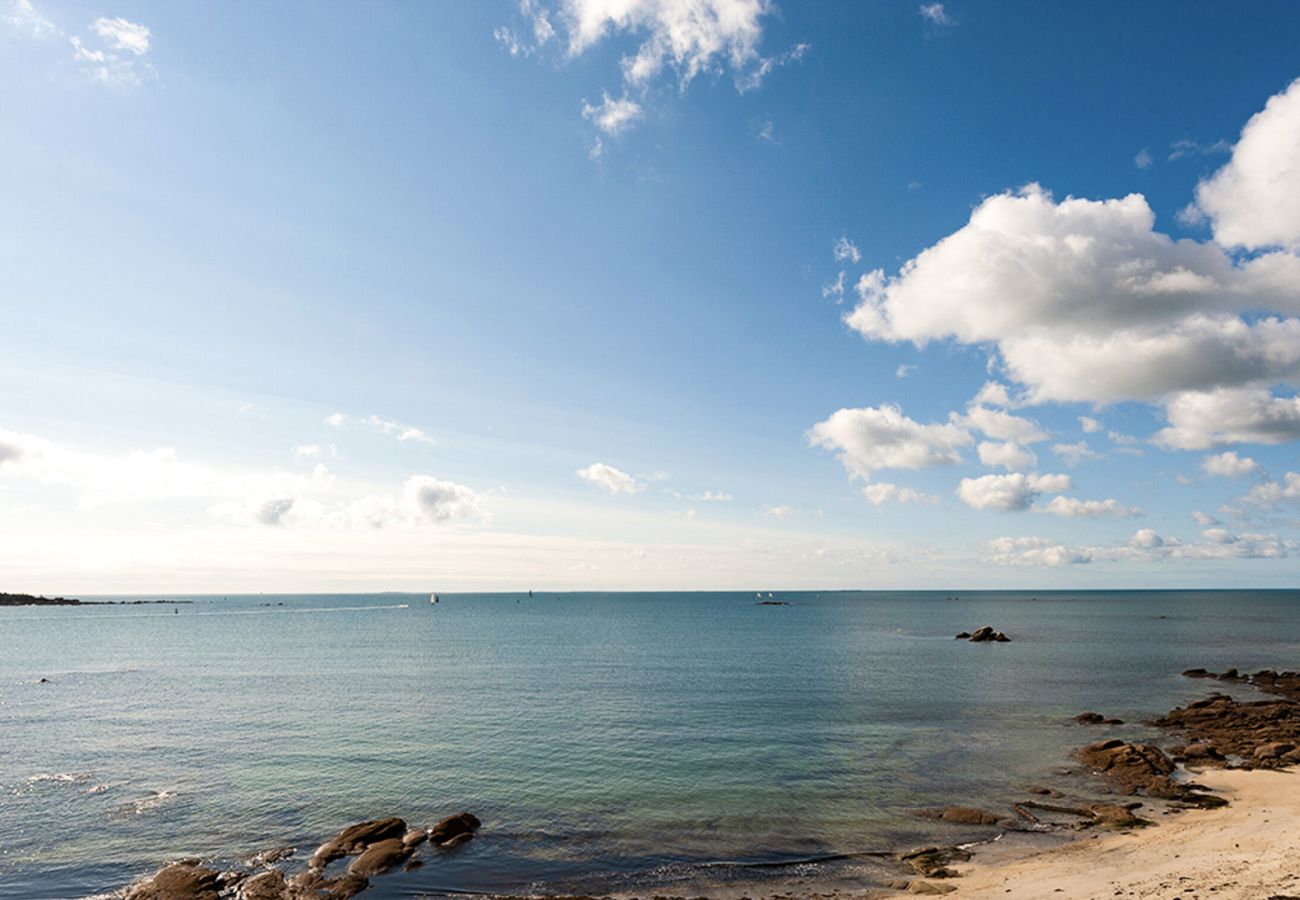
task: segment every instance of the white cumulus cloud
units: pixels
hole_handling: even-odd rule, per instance
[[[458,519],[481,520],[487,516],[482,497],[470,488],[454,482],[442,480],[429,476],[420,475],[408,478],[404,484],[405,497],[417,516],[433,522],[445,522]]]
[[[852,475],[868,480],[874,471],[882,469],[903,469],[914,470],[955,463],[961,460],[960,449],[973,443],[967,430],[950,423],[922,424],[905,416],[897,406],[884,405],[877,407],[840,409],[810,429],[808,439],[811,445],[836,451],[840,460]]]
[[[1036,464],[1037,458],[1034,452],[1013,442],[986,442],[979,443],[977,450],[980,461],[983,465],[991,467],[1001,467],[1009,471],[1022,470]]]
[[[607,464],[597,462],[576,471],[578,477],[604,490],[611,495],[624,493],[629,494],[635,494],[645,490],[646,484],[634,476]]]
[[[1202,463],[1202,468],[1208,475],[1222,477],[1235,478],[1250,474],[1258,470],[1259,466],[1255,460],[1248,457],[1239,457],[1235,451],[1228,451],[1217,455],[1207,456]]]
[[[1019,511],[1027,509],[1043,493],[1060,493],[1072,489],[1072,481],[1069,476],[1060,474],[1036,474],[1012,473],[1003,475],[992,474],[961,480],[956,491],[959,498],[968,505],[979,510]]]
[[[1300,123],[1300,78],[1282,92],[1269,99],[1264,109],[1248,121],[1227,165],[1197,187],[1197,206],[1210,220],[1216,240],[1223,245],[1255,249],[1278,246],[1300,248]]]

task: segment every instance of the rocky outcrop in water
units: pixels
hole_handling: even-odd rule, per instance
[[[466,842],[482,825],[472,813],[464,812],[445,818],[429,828],[410,829],[402,818],[392,817],[361,822],[345,828],[318,848],[305,870],[290,874],[279,866],[288,864],[295,852],[293,847],[279,847],[263,851],[246,860],[247,868],[221,872],[201,864],[199,858],[176,861],[113,895],[121,900],[346,900],[368,889],[372,877],[381,876],[401,866],[410,869],[422,864],[412,856],[426,843],[445,851]],[[351,856],[355,857],[343,872],[330,874],[333,862]]]
[[[973,642],[1010,642],[1010,638],[1006,636],[1003,632],[996,631],[990,626],[983,626],[972,632],[961,632],[956,635],[955,639],[964,639]]]
[[[1124,724],[1122,720],[1115,718],[1107,718],[1096,712],[1089,711],[1080,714],[1074,717],[1074,721],[1079,724],[1088,725],[1119,725]]]
[[[1006,817],[986,810],[964,806],[950,806],[945,808],[920,810],[917,814],[923,817],[955,824],[988,826],[1002,824],[1007,821]]]
[[[1300,763],[1300,703],[1290,699],[1283,699],[1242,702],[1220,693],[1175,709],[1152,723],[1175,732],[1186,742],[1170,749],[1178,758],[1201,765],[1240,768],[1281,768]]]
[[[1089,744],[1076,752],[1076,757],[1086,766],[1103,777],[1121,794],[1141,794],[1158,799],[1173,800],[1201,806],[1224,805],[1222,800],[1207,793],[1197,784],[1176,781],[1172,776],[1176,769],[1176,763],[1153,743],[1131,743],[1116,739]]]

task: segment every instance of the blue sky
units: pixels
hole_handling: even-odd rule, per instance
[[[1236,12],[1214,4],[767,3],[762,0],[544,0],[423,4],[91,4],[4,0],[0,10],[0,435],[0,564],[15,588],[50,592],[374,589],[1294,585],[1298,568],[1300,338],[1300,11],[1279,2]]]

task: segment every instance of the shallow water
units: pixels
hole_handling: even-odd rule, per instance
[[[1067,721],[1089,708],[1133,722],[1205,693],[1208,685],[1179,677],[1185,667],[1297,667],[1300,591],[1229,592],[937,593],[780,593],[790,606],[756,606],[754,593],[509,595],[444,595],[436,608],[421,594],[192,597],[178,605],[0,609],[0,897],[78,897],[118,886],[182,854],[229,861],[285,842],[308,849],[353,820],[395,814],[419,824],[468,808],[485,822],[478,839],[416,871],[377,880],[370,896],[407,896],[454,891],[685,891],[721,881],[766,878],[871,879],[881,873],[870,857],[767,868],[753,865],[889,849],[936,837],[936,827],[909,814],[917,806],[995,802],[1067,764],[1069,750],[1096,735]],[[1011,644],[973,645],[951,637],[985,623],[1009,632]]]

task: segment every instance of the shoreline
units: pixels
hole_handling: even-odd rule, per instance
[[[955,898],[1028,898],[1059,897],[1063,900],[1082,900],[1118,896],[1173,898],[1210,893],[1224,900],[1260,900],[1271,895],[1300,894],[1300,776],[1285,770],[1205,769],[1194,773],[1198,780],[1230,802],[1221,809],[1190,809],[1164,819],[1158,826],[1118,833],[1085,835],[1054,848],[1011,855],[1002,860],[981,862],[978,858],[959,868],[960,878],[951,882]]]
[[[608,900],[648,896],[670,900],[679,893],[698,898],[876,898],[923,894],[963,897],[1094,898],[1125,896],[1189,900],[1203,889],[1230,900],[1288,899],[1300,891],[1300,779],[1289,768],[1300,760],[1300,673],[1266,670],[1250,674],[1191,669],[1183,676],[1251,687],[1257,699],[1241,701],[1218,691],[1145,722],[1160,737],[1134,741],[1106,738],[1076,749],[1062,787],[1025,786],[1029,798],[993,804],[1000,812],[965,806],[913,810],[918,816],[969,829],[969,839],[958,844],[860,855],[878,857],[883,872],[869,881],[845,881],[825,872],[806,878],[746,879],[742,882],[608,893]],[[410,828],[397,817],[353,824],[322,845],[304,871],[293,847],[261,852],[238,869],[222,871],[196,858],[169,864],[148,877],[108,895],[133,900],[326,900],[342,900],[368,890],[372,878],[423,866],[425,844],[439,856],[472,838],[480,823],[464,812],[428,828]],[[1085,727],[1123,723],[1088,711],[1073,720]],[[487,895],[501,900],[560,895],[523,895],[506,892]],[[461,820],[449,843],[443,828]]]

